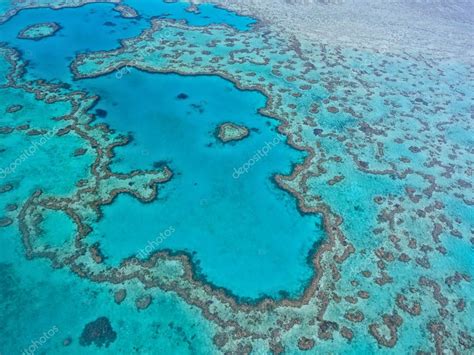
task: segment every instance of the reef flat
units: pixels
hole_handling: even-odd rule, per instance
[[[237,141],[243,139],[249,135],[249,130],[244,126],[240,126],[235,124],[231,122],[226,122],[218,126],[217,131],[217,136],[219,140],[225,143],[233,141]]]
[[[31,25],[24,29],[18,34],[18,38],[24,39],[39,40],[46,37],[53,36],[61,27],[56,23],[52,22],[50,23],[43,23]]]
[[[176,336],[177,340],[163,346],[171,353],[385,353],[471,353],[474,347],[473,295],[474,236],[472,172],[474,157],[472,114],[474,98],[474,65],[469,55],[472,18],[461,17],[455,8],[432,9],[423,20],[424,30],[403,28],[401,18],[414,7],[401,1],[379,10],[361,1],[367,12],[359,15],[351,4],[272,4],[268,1],[217,2],[220,10],[235,9],[227,22],[211,16],[203,26],[201,15],[209,5],[185,4],[187,23],[171,16],[154,18],[152,3],[120,2],[147,19],[135,24],[142,32],[105,48],[76,52],[57,83],[33,78],[15,42],[2,45],[0,53],[5,116],[0,124],[2,167],[0,230],[9,231],[8,243],[15,243],[22,270],[46,260],[53,266],[55,275],[75,275],[76,289],[90,284],[105,304],[69,329],[59,326],[63,339],[53,337],[45,347],[53,352],[74,352],[131,349],[153,354],[150,341],[123,325],[125,313],[143,324],[139,334],[153,330],[157,344]],[[229,122],[239,122],[239,127],[258,128],[236,145],[212,144],[216,126],[230,105]],[[394,30],[413,40],[419,48],[393,37],[393,46],[380,47],[382,29],[371,14],[391,12]],[[282,288],[275,264],[299,271],[297,281],[284,274],[287,284]],[[5,275],[17,275],[11,252],[0,253]],[[153,323],[162,309],[164,318],[183,317],[182,328]],[[60,184],[42,172],[46,163],[56,172],[70,170]],[[336,23],[340,15],[350,22],[344,36]],[[359,24],[368,16],[375,31],[370,35]],[[456,42],[441,39],[445,28],[456,34]],[[40,154],[49,153],[48,159],[41,160],[30,150],[33,145]],[[85,5],[106,13],[114,6]],[[181,15],[184,4],[165,4]],[[250,195],[269,204],[252,205]],[[231,135],[242,139],[244,129],[236,129]],[[37,172],[42,177],[36,184],[28,181]],[[250,28],[245,15],[258,17]],[[199,336],[193,329],[197,323],[205,329]],[[13,352],[14,341],[0,345]],[[258,264],[273,266],[253,272]],[[6,323],[14,323],[12,314],[6,314]],[[13,325],[3,332],[11,339]],[[9,293],[16,288],[5,278]],[[252,155],[267,146],[266,154]],[[271,237],[278,228],[285,233]]]

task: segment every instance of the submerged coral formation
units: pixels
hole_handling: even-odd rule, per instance
[[[218,139],[224,143],[241,140],[249,135],[249,129],[244,126],[240,126],[235,124],[231,122],[226,122],[222,124],[217,128],[217,135]]]
[[[117,334],[113,329],[108,318],[106,317],[101,317],[91,322],[86,324],[81,335],[80,340],[80,344],[83,346],[88,346],[94,344],[99,347],[103,346],[108,347],[111,343],[115,341]]]
[[[0,54],[6,61],[7,75],[2,90],[17,90],[34,95],[37,101],[49,104],[68,103],[71,108],[55,118],[55,128],[32,122],[7,122],[0,133],[9,137],[24,131],[28,135],[64,139],[71,135],[81,140],[81,146],[72,152],[75,159],[90,157],[92,163],[74,187],[63,193],[44,192],[39,185],[28,199],[0,219],[0,227],[9,227],[13,218],[18,218],[22,242],[28,259],[48,259],[55,268],[66,268],[80,277],[111,288],[113,305],[130,306],[144,314],[157,305],[154,292],[163,291],[175,295],[211,324],[214,350],[224,353],[294,353],[298,351],[341,352],[351,351],[376,352],[382,349],[403,352],[470,353],[474,347],[472,316],[473,212],[472,166],[474,159],[472,135],[473,65],[463,59],[439,57],[394,50],[384,52],[334,45],[280,33],[262,23],[245,32],[224,24],[198,26],[161,18],[151,18],[150,27],[134,38],[122,40],[118,49],[77,54],[69,67],[78,83],[131,69],[156,74],[176,73],[187,76],[214,75],[230,81],[241,90],[257,90],[268,99],[259,113],[278,120],[278,130],[292,148],[305,153],[304,160],[294,164],[290,174],[274,174],[272,182],[295,198],[300,215],[320,215],[326,238],[315,243],[307,258],[313,273],[299,297],[245,299],[205,279],[189,251],[155,250],[145,258],[129,257],[114,266],[92,238],[95,226],[104,215],[104,207],[113,203],[120,195],[129,194],[145,204],[159,199],[158,190],[172,181],[174,168],[158,164],[156,169],[117,173],[111,168],[116,148],[132,142],[103,123],[92,122],[96,117],[90,112],[100,98],[65,85],[32,80],[25,75],[26,66],[17,51],[3,47]],[[103,317],[85,326],[80,343],[113,346],[116,334],[107,318]],[[45,223],[50,215],[63,214],[72,223],[64,243],[51,243]],[[250,135],[247,127],[228,122],[218,126],[217,135],[222,142],[240,140]],[[7,114],[22,113],[21,101],[8,103]],[[0,194],[16,189],[16,185],[0,185]],[[184,92],[176,97],[180,102],[190,99]],[[252,140],[253,134],[240,144]]]
[[[45,22],[47,23],[42,23],[31,25],[24,29],[18,34],[18,38],[25,39],[35,40],[39,40],[46,37],[52,36],[61,28],[58,24],[53,22],[51,23]]]

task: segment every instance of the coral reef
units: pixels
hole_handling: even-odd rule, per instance
[[[266,107],[260,112],[279,121],[278,130],[293,148],[306,152],[306,160],[294,166],[290,175],[277,174],[273,180],[279,187],[295,196],[301,214],[321,214],[327,237],[308,257],[315,273],[300,298],[242,300],[198,277],[189,254],[156,251],[145,260],[126,259],[118,266],[108,265],[98,246],[88,242],[94,224],[102,215],[101,208],[125,192],[145,203],[158,198],[158,186],[172,179],[172,172],[165,166],[152,170],[118,174],[110,170],[115,148],[130,141],[102,124],[92,124],[91,110],[98,98],[41,81],[29,81],[24,78],[24,64],[16,51],[4,49],[0,52],[11,64],[7,86],[23,90],[47,102],[69,101],[73,110],[61,119],[66,125],[54,136],[77,135],[83,139],[84,145],[77,155],[87,152],[95,156],[88,178],[77,182],[77,189],[64,196],[49,195],[38,190],[18,208],[18,219],[27,258],[48,258],[56,268],[66,267],[82,278],[118,287],[113,297],[119,305],[137,284],[148,292],[156,288],[172,293],[196,309],[215,326],[214,346],[224,353],[249,353],[264,348],[277,353],[301,350],[338,351],[363,340],[373,349],[384,348],[399,351],[470,353],[473,347],[471,312],[472,278],[467,274],[473,258],[462,253],[474,245],[472,218],[472,164],[474,157],[472,138],[473,66],[463,56],[453,60],[450,50],[460,50],[455,42],[448,51],[416,53],[403,49],[403,41],[397,42],[399,49],[379,51],[362,46],[330,45],[314,37],[297,36],[289,30],[278,32],[271,18],[281,16],[281,9],[265,12],[268,1],[254,5],[265,20],[250,31],[239,31],[224,25],[194,27],[184,23],[156,18],[151,20],[151,27],[136,38],[122,40],[120,49],[79,54],[69,67],[77,80],[95,78],[130,67],[152,73],[178,73],[184,75],[217,75],[231,81],[241,90],[258,90],[268,98]],[[41,244],[41,224],[49,211],[64,211],[76,227],[72,245],[61,248]],[[103,317],[86,325],[80,344],[109,345],[117,336],[107,319]],[[228,123],[218,129],[223,142],[243,138],[248,131]],[[138,309],[146,309],[153,297],[139,295],[134,300]],[[29,134],[44,134],[40,127],[27,127]],[[1,185],[0,193],[10,191],[13,185]],[[10,135],[14,128],[7,126],[0,132]],[[23,108],[13,105],[6,112],[13,113]],[[4,226],[11,223],[9,217],[2,219]],[[24,2],[23,7],[33,6],[32,2]],[[459,43],[467,40],[462,34]]]
[[[84,328],[79,341],[81,346],[88,346],[93,344],[99,347],[103,346],[108,347],[111,343],[115,341],[117,334],[113,329],[108,318],[106,317],[100,317],[96,319],[96,320],[86,324]]]
[[[249,135],[249,129],[244,126],[240,126],[235,124],[231,122],[226,122],[218,126],[216,131],[216,135],[219,140],[224,143],[241,140],[245,138]]]
[[[18,35],[18,38],[25,39],[36,40],[40,40],[46,37],[53,36],[61,28],[58,24],[53,22],[54,23],[40,23],[31,25],[22,30]]]

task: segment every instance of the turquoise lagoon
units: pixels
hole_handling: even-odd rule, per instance
[[[149,74],[125,70],[103,78],[74,82],[74,86],[85,88],[93,95],[100,95],[101,99],[97,107],[109,113],[101,121],[122,132],[132,132],[134,143],[119,151],[115,169],[122,171],[153,167],[153,163],[168,162],[175,175],[160,194],[160,200],[146,206],[128,196],[120,196],[112,206],[104,208],[105,217],[94,231],[111,263],[116,264],[124,258],[134,255],[170,226],[176,227],[176,233],[161,247],[194,253],[204,276],[217,285],[226,287],[238,295],[255,298],[266,294],[277,296],[280,290],[298,295],[313,272],[305,260],[313,243],[319,241],[322,235],[319,217],[299,216],[294,199],[276,187],[271,177],[274,173],[290,173],[291,164],[302,160],[302,155],[288,147],[276,132],[276,122],[257,114],[257,109],[265,107],[265,98],[260,94],[239,91],[231,83],[216,77],[184,77],[177,75]],[[244,31],[255,21],[210,5],[200,6],[200,14],[186,12],[184,3],[145,2],[129,1],[143,17],[136,19],[124,19],[108,4],[96,4],[70,9],[35,9],[22,11],[2,26],[1,40],[20,50],[28,63],[28,77],[73,82],[68,65],[75,55],[83,51],[109,50],[118,46],[120,39],[136,36],[148,26],[146,19],[159,15],[201,26],[223,22]],[[229,121],[246,125],[253,130],[249,138],[236,144],[223,145],[213,137],[217,124]],[[36,41],[19,39],[15,36],[22,29],[34,22],[57,22],[62,28],[55,36]],[[248,173],[237,179],[232,178],[232,173],[275,138],[279,144]],[[184,92],[189,98],[181,100],[176,97]],[[133,231],[133,239],[127,236],[127,230]]]
[[[292,163],[301,162],[304,155],[286,145],[284,138],[276,132],[276,122],[257,113],[258,108],[265,107],[265,97],[259,93],[240,91],[223,78],[208,76],[188,77],[172,74],[153,74],[132,70],[119,80],[114,74],[81,82],[92,92],[100,95],[101,99],[95,110],[108,114],[99,120],[122,132],[129,132],[134,139],[127,147],[117,149],[113,170],[124,172],[136,169],[153,168],[154,164],[166,163],[175,174],[170,182],[163,185],[157,201],[145,205],[130,196],[120,196],[112,205],[104,207],[104,217],[96,227],[94,233],[110,263],[117,264],[124,258],[136,255],[171,226],[176,231],[160,244],[159,248],[188,251],[199,264],[200,272],[211,282],[227,289],[239,296],[254,298],[267,294],[278,298],[279,291],[285,291],[294,296],[300,294],[304,283],[311,277],[312,269],[306,260],[313,243],[320,241],[323,235],[320,218],[315,216],[303,216],[297,211],[295,199],[275,185],[272,177],[274,173],[290,174]],[[227,121],[244,125],[251,129],[250,137],[232,144],[222,144],[215,136],[216,126]],[[245,175],[235,172],[265,146],[271,147],[269,153],[254,164]],[[187,98],[180,99],[180,94]]]

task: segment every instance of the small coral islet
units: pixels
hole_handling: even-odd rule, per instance
[[[42,23],[31,25],[24,29],[19,32],[18,38],[23,39],[38,40],[55,35],[56,32],[60,30],[61,27],[55,22],[49,22],[47,23]]]
[[[226,143],[241,140],[245,138],[249,135],[249,130],[247,127],[238,125],[231,122],[227,122],[220,124],[216,130],[217,132],[217,137],[221,142]]]

